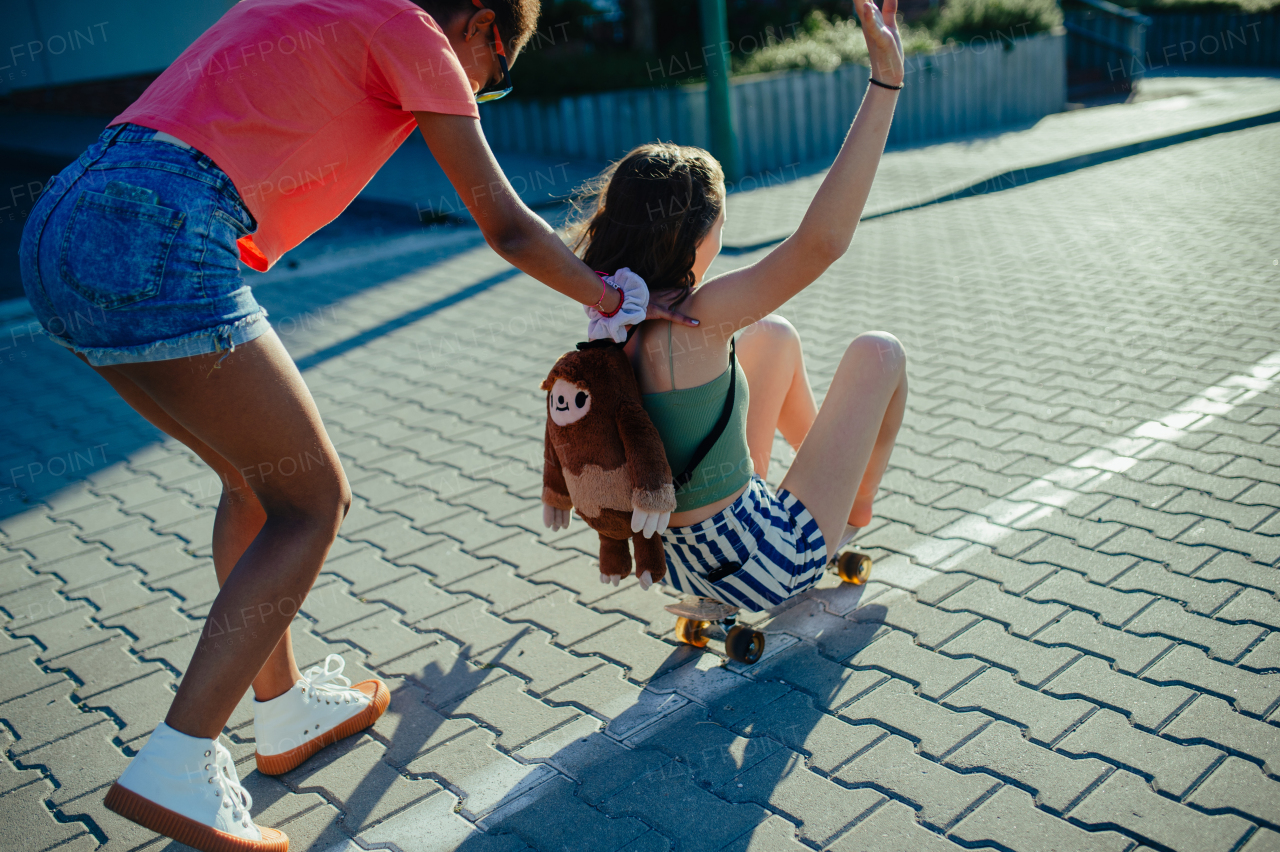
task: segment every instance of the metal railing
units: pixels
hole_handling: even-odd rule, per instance
[[[1062,0],[1065,27],[1068,32],[1067,54],[1069,86],[1073,93],[1092,90],[1127,91],[1142,77],[1145,70],[1146,32],[1152,21],[1150,17],[1104,0]]]

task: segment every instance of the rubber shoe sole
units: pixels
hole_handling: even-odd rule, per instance
[[[255,752],[258,771],[267,775],[280,775],[292,770],[323,748],[370,726],[385,712],[390,700],[389,690],[383,682],[371,678],[353,686],[371,697],[370,703],[363,711],[306,743],[279,755],[265,755]]]
[[[204,852],[287,852],[289,845],[288,837],[278,829],[258,827],[263,839],[258,841],[237,837],[191,819],[164,807],[116,783],[109,790],[104,799],[105,807],[131,821],[159,834]]]

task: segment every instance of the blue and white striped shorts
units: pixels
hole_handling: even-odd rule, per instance
[[[694,525],[669,529],[663,534],[668,572],[664,582],[681,593],[713,598],[755,612],[776,606],[813,586],[822,576],[828,560],[824,538],[814,517],[794,495],[783,489],[774,494],[759,476],[754,476],[746,491],[732,504],[709,519]]]

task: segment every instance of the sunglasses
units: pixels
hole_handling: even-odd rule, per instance
[[[501,71],[501,77],[497,83],[481,89],[475,96],[477,103],[488,103],[499,99],[509,94],[513,88],[509,73],[509,68],[504,46],[495,21],[493,27],[495,50]],[[486,8],[480,0],[471,0],[477,8]]]

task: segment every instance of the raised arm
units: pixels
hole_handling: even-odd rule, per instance
[[[725,336],[767,315],[815,280],[848,249],[867,199],[886,142],[898,93],[871,83],[846,139],[796,231],[769,254],[753,265],[721,275],[699,287],[686,305],[689,311],[701,318],[705,335],[717,329]],[[904,74],[903,55],[895,18],[898,0],[884,0],[884,14],[869,0],[859,0],[858,11],[869,50],[872,77],[888,85],[901,86]]]
[[[469,117],[426,112],[414,112],[419,128],[433,155],[476,222],[490,247],[511,264],[552,289],[584,305],[596,304],[602,293],[602,282],[565,244],[550,226],[523,203],[505,176],[487,144],[478,120]],[[659,305],[649,305],[648,318],[669,319],[685,325],[698,324],[682,314],[672,312]],[[611,312],[622,296],[610,288],[605,295],[603,307]]]

